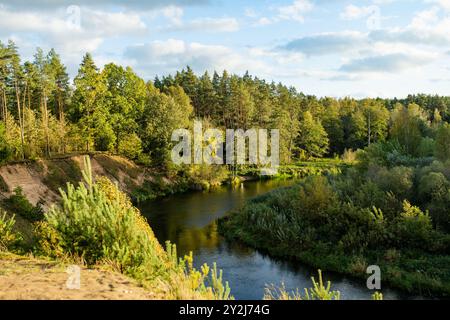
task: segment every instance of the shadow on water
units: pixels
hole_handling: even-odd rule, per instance
[[[140,206],[141,211],[147,218],[158,240],[163,244],[168,240],[176,244],[179,256],[194,251],[194,263],[198,267],[204,263],[211,265],[216,261],[219,268],[223,270],[223,276],[229,283],[233,294],[236,299],[262,299],[264,292],[264,288],[269,284],[279,285],[283,283],[288,290],[302,289],[311,286],[311,276],[316,275],[317,270],[308,267],[297,262],[276,259],[264,253],[241,244],[227,242],[218,233],[216,220],[231,210],[240,206],[248,199],[281,187],[292,185],[295,181],[283,180],[262,181],[248,182],[238,188],[224,187],[218,188],[211,192],[192,192],[172,196],[155,201],[149,202]],[[324,279],[332,281],[332,289],[341,291],[341,299],[369,299],[372,293],[366,288],[364,279],[356,280],[327,272]],[[384,299],[409,299],[416,298],[383,288]]]

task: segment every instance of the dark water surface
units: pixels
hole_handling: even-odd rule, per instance
[[[194,251],[194,263],[197,268],[207,262],[211,267],[213,262],[217,262],[218,267],[223,270],[224,279],[229,282],[232,295],[237,299],[262,299],[267,284],[279,285],[283,282],[287,290],[294,290],[298,287],[303,293],[303,288],[312,286],[311,277],[318,272],[297,262],[284,261],[272,258],[263,253],[240,244],[228,242],[218,234],[216,220],[225,215],[229,210],[240,207],[245,200],[270,191],[276,188],[290,185],[294,181],[271,180],[267,181],[247,182],[239,188],[233,188],[225,186],[211,192],[191,192],[172,196],[159,200],[146,203],[139,208],[147,218],[160,243],[164,244],[167,239],[177,245],[178,254],[183,255]],[[365,280],[356,280],[325,272],[325,280],[332,280],[332,289],[341,291],[341,299],[369,299],[372,293],[366,287]],[[384,299],[406,299],[416,298],[383,288]]]

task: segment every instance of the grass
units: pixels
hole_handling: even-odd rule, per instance
[[[402,252],[402,258],[397,261],[387,261],[379,256],[379,251],[368,251],[365,258],[373,264],[379,265],[382,271],[382,278],[383,284],[397,288],[411,294],[427,296],[450,297],[450,256],[442,256],[430,255],[417,251]],[[291,243],[281,243],[273,240],[266,235],[255,234],[243,227],[237,225],[229,218],[225,218],[219,221],[219,232],[230,241],[240,241],[247,245],[265,252],[272,256],[284,259],[295,260],[306,264],[311,267],[347,275],[355,278],[366,279],[365,269],[355,268],[355,263],[360,263],[360,255],[347,255],[334,252],[318,245],[309,249],[301,248]]]
[[[61,159],[59,160],[46,161],[47,165],[48,171],[46,175],[43,179],[44,184],[51,190],[58,194],[61,187],[65,186],[67,182],[75,183],[81,180],[81,170],[76,161],[69,159]]]
[[[384,246],[368,247],[357,249],[342,249],[339,241],[333,242],[328,227],[339,227],[327,222],[333,216],[322,216],[317,222],[315,230],[311,230],[312,226],[303,220],[292,221],[298,216],[294,213],[303,209],[295,207],[295,196],[299,194],[298,187],[291,187],[278,191],[274,191],[251,200],[242,208],[219,220],[218,231],[230,241],[240,241],[247,245],[280,258],[296,260],[315,268],[319,268],[325,271],[331,271],[363,279],[367,278],[366,269],[368,265],[377,265],[381,267],[383,284],[398,288],[409,293],[426,296],[450,297],[450,255],[448,249],[448,238],[440,240],[442,248],[439,252],[428,252],[424,249],[408,247],[401,244],[394,248]],[[318,196],[324,193],[317,190]],[[354,230],[347,225],[347,230]]]

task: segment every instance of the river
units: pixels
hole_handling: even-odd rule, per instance
[[[194,263],[197,268],[205,262],[212,266],[213,262],[217,262],[218,267],[223,270],[223,278],[229,282],[232,295],[237,299],[262,299],[267,284],[279,285],[283,283],[288,290],[294,290],[299,288],[303,294],[303,288],[312,286],[311,277],[317,274],[317,270],[307,267],[300,263],[280,260],[238,243],[230,243],[218,234],[216,220],[224,215],[229,211],[242,205],[245,200],[277,188],[291,185],[293,181],[285,180],[249,181],[236,189],[226,185],[211,192],[192,192],[170,196],[159,200],[148,202],[140,206],[141,211],[147,218],[158,240],[163,244],[168,240],[177,245],[178,254],[183,255],[194,251]],[[331,273],[325,271],[324,278],[332,281],[332,289],[341,291],[341,299],[369,299],[372,293],[366,287],[364,280],[357,280]],[[401,294],[394,290],[383,288],[384,299],[406,299],[417,298]]]

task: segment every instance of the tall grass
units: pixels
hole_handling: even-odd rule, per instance
[[[60,190],[62,200],[60,204],[51,208],[45,215],[45,221],[39,224],[37,231],[40,247],[45,254],[57,257],[68,256],[85,261],[88,266],[100,264],[109,266],[117,271],[128,275],[138,280],[144,285],[163,291],[168,298],[196,299],[200,298],[215,299],[231,299],[229,285],[223,282],[221,272],[214,266],[212,270],[206,265],[199,270],[193,269],[192,256],[179,259],[176,254],[176,247],[168,243],[165,251],[159,244],[146,220],[132,204],[128,197],[118,189],[119,188],[106,178],[99,178],[95,183],[93,177],[89,159],[87,156],[84,161],[83,181],[76,187],[68,182],[66,191]]]

